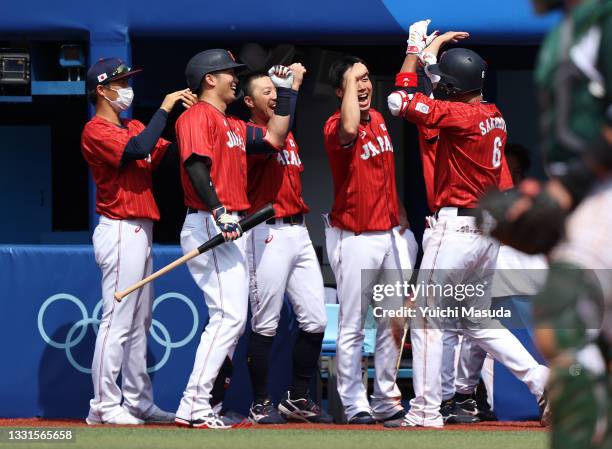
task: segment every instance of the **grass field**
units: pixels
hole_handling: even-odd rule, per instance
[[[537,430],[509,430],[492,427],[491,430],[454,428],[442,431],[417,429],[401,430],[385,430],[377,425],[374,430],[351,430],[346,426],[339,426],[337,430],[326,428],[256,428],[221,431],[186,429],[180,429],[173,427],[73,427],[65,424],[62,428],[70,428],[75,432],[76,440],[71,442],[46,443],[40,442],[7,442],[7,432],[15,427],[0,426],[0,448],[24,449],[28,448],[109,449],[137,449],[166,449],[170,448],[185,449],[197,448],[226,449],[365,449],[391,448],[412,449],[544,449],[547,445],[547,433]],[[48,428],[41,424],[37,429]]]

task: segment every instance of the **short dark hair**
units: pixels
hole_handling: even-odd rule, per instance
[[[263,71],[258,71],[252,72],[246,75],[241,81],[241,85],[245,96],[252,96],[253,90],[253,82],[254,80],[269,76],[267,72],[262,70]]]
[[[355,56],[350,55],[346,55],[332,63],[330,67],[328,76],[331,84],[334,89],[342,88],[344,75],[348,69],[352,67],[354,64],[359,63],[366,65],[364,61],[360,58]]]
[[[530,150],[524,146],[520,144],[516,143],[508,143],[505,148],[505,153],[506,157],[511,156],[515,157],[523,173],[527,172],[531,166],[531,157]]]

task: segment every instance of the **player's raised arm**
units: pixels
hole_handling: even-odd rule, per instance
[[[418,81],[417,73],[418,61],[419,56],[423,51],[437,36],[437,31],[428,36],[427,29],[431,19],[424,20],[416,22],[410,26],[407,46],[406,55],[399,73],[396,76],[395,85],[398,89],[390,94],[388,98],[388,106],[392,115],[397,116],[401,116],[407,109],[414,95],[417,91]]]
[[[283,137],[285,122],[285,116],[281,116],[281,120],[277,121],[274,117],[279,111],[282,115],[286,109],[284,93],[281,89],[280,108],[279,107],[279,91],[274,84],[271,77],[262,73],[254,73],[244,78],[243,83],[245,92],[244,103],[254,114],[247,124],[246,135],[246,153],[250,155],[274,153],[280,151],[285,142],[279,145],[275,142]],[[293,79],[289,93],[289,127],[287,132],[292,129],[294,121],[298,95],[298,91],[301,86],[306,69],[301,63],[295,63],[288,67],[293,75]],[[264,108],[256,107],[254,95],[261,99],[266,98],[268,105]],[[272,129],[270,134],[270,123],[272,123]]]
[[[290,93],[290,119],[289,130],[293,129],[293,127],[295,120],[295,112],[297,104],[298,93],[301,86],[303,82],[304,76],[307,71],[305,67],[300,63],[293,63],[289,67],[293,74],[293,82]]]
[[[294,80],[293,72],[286,66],[276,65],[269,70],[268,74],[273,83],[276,88],[277,94],[276,106],[273,114],[266,126],[267,131],[263,139],[276,148],[282,147],[284,143],[290,128],[291,104],[291,90]]]
[[[341,145],[345,145],[353,142],[356,138],[358,133],[361,116],[361,112],[359,102],[360,95],[359,88],[360,83],[369,80],[369,73],[367,68],[362,62],[357,62],[344,73],[343,82],[343,86],[344,90],[340,108],[341,114],[339,131],[339,140]]]
[[[122,161],[125,162],[132,160],[138,160],[147,158],[152,152],[156,146],[166,125],[168,115],[179,101],[187,108],[196,103],[197,99],[188,88],[168,94],[145,128],[137,135],[131,138],[127,143],[124,150]]]

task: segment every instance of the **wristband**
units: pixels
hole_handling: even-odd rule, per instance
[[[275,111],[275,115],[282,116],[289,116],[291,113],[291,89],[283,87],[277,87],[277,97]]]
[[[395,87],[405,87],[409,88],[411,87],[416,88],[418,85],[418,78],[416,72],[406,72],[402,73],[398,73],[395,78]]]

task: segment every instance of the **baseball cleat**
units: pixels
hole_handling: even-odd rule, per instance
[[[154,404],[147,417],[144,418],[144,422],[148,424],[158,424],[173,423],[175,420],[175,414],[170,412],[165,411],[161,409]]]
[[[175,422],[178,427],[185,427],[201,429],[213,429],[226,430],[239,426],[232,419],[213,413],[209,413],[209,414],[200,419],[192,420],[188,420],[176,417]]]
[[[406,414],[406,411],[402,409],[402,410],[396,412],[391,415],[385,417],[375,416],[374,416],[377,422],[381,422],[383,423],[388,421],[392,421],[399,420],[403,419]]]
[[[496,415],[492,410],[479,408],[478,414],[477,415],[478,417],[482,422],[487,421],[498,421],[498,419]]]
[[[471,424],[480,422],[480,419],[473,413],[477,413],[477,408],[475,412],[465,410],[458,405],[454,398],[441,403],[440,411],[445,424]]]
[[[136,417],[126,411],[122,410],[119,414],[111,418],[112,419],[102,421],[88,417],[86,419],[86,423],[89,425],[112,424],[115,425],[142,425],[146,422]]]
[[[333,422],[333,418],[328,413],[322,409],[308,397],[305,398],[291,399],[290,392],[287,392],[285,396],[281,401],[279,405],[279,411],[286,419],[314,423],[321,423],[325,424]]]
[[[545,392],[538,401],[538,405],[540,412],[540,425],[543,427],[547,427],[551,425],[552,421],[552,415],[549,401],[548,401],[546,392]]]
[[[383,424],[385,428],[409,428],[418,427],[418,425],[409,420],[407,414],[404,414],[403,416],[397,419],[389,420],[385,421]]]
[[[253,403],[250,408],[249,413],[249,421],[255,424],[266,424],[270,425],[279,424],[286,424],[287,420],[282,416],[272,402],[268,398],[262,403]]]
[[[221,412],[221,416],[222,416],[232,421],[232,428],[250,428],[253,424],[248,418],[241,414],[231,410]]]
[[[456,405],[468,415],[476,416],[478,413],[478,406],[476,401],[474,397],[470,395],[456,394],[453,399]]]
[[[376,424],[376,421],[369,412],[364,411],[358,413],[349,419],[348,422],[349,425],[371,425]]]

